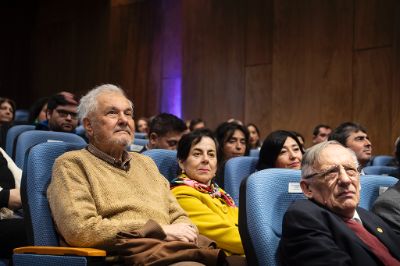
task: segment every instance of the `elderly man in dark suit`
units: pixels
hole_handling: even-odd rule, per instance
[[[335,141],[328,141],[314,146],[305,153],[302,163],[302,178],[300,184],[302,191],[308,199],[298,201],[291,205],[284,216],[280,246],[280,254],[283,265],[400,265],[400,239],[384,221],[373,213],[358,207],[360,186],[359,178],[358,163],[354,152]]]

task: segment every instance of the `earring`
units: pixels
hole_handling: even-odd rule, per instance
[[[185,172],[183,168],[181,171],[182,176],[184,173],[185,175]]]

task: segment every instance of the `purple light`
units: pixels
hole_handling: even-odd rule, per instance
[[[173,114],[181,118],[182,116],[182,99],[181,82],[181,78],[172,78],[163,80],[162,101],[161,111]]]

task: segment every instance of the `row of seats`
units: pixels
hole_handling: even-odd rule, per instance
[[[283,216],[287,208],[293,201],[304,197],[299,188],[300,170],[266,169],[246,176],[240,187],[239,228],[249,265],[278,265],[277,249],[281,233],[281,225]],[[21,190],[26,191],[23,199],[30,243],[35,246],[58,246],[58,237],[54,227],[46,195],[46,190],[51,178],[51,171],[54,160],[64,152],[83,148],[85,144],[76,144],[63,142],[37,144],[29,151],[27,159],[26,180],[22,185]],[[17,249],[13,257],[15,265],[47,265],[57,263],[68,265],[85,265],[93,260],[101,263],[104,252],[83,249],[78,252],[87,256],[58,256],[59,248],[50,249],[46,248],[35,247]],[[381,187],[387,187],[395,184],[397,179],[387,176],[362,176],[361,181],[361,197],[360,206],[369,209],[379,193]],[[157,165],[161,173],[169,179],[175,177],[179,168],[176,162],[176,152],[165,150],[149,150],[144,153],[151,157]],[[235,161],[245,160],[249,171],[253,171],[254,158],[249,157],[235,158]],[[73,248],[62,249],[64,254],[73,254]],[[54,255],[39,254],[49,252]]]

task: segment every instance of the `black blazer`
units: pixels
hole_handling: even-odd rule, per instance
[[[382,263],[344,222],[340,217],[327,209],[310,200],[300,200],[293,203],[286,212],[283,220],[281,240],[279,250],[280,259],[283,265],[294,265],[298,266],[305,265],[358,265],[362,266],[377,265],[382,265]],[[400,261],[400,239],[384,221],[373,213],[361,208],[356,208],[365,228],[374,235],[388,248],[392,255]]]

